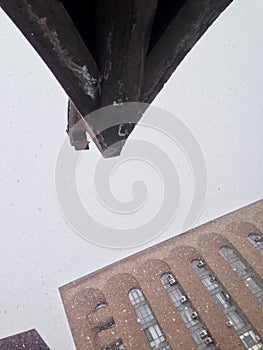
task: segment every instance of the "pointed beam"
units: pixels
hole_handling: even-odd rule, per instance
[[[150,38],[152,26],[158,1],[154,0],[143,1],[139,0],[127,0],[123,1],[115,0],[105,1],[107,17],[106,26],[106,32],[104,44],[104,51],[102,61],[101,107],[114,104],[120,104],[124,102],[128,102],[140,101],[142,87],[144,76],[144,66]],[[88,124],[92,126],[95,134],[97,130],[100,130],[103,141],[100,149],[104,156],[114,156],[119,155],[125,141],[141,116],[132,116],[131,122],[123,126],[124,133],[119,133],[119,125],[112,114],[111,128],[104,131],[100,129],[100,121],[89,119]]]
[[[78,108],[83,116],[98,108],[99,72],[95,62],[75,27],[67,12],[60,1],[52,0],[0,0],[0,5],[9,16],[46,63],[60,83],[70,98]]]
[[[142,96],[142,102],[151,103],[163,87],[165,83],[187,54],[209,27],[233,0],[188,0],[175,17],[164,33],[150,52],[145,65],[145,75],[144,90]]]

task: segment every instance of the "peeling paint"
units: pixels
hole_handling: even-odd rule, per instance
[[[49,29],[47,22],[47,17],[40,18],[38,15],[33,12],[32,7],[26,0],[24,0],[28,14],[32,20],[36,22],[43,33],[43,37],[47,38],[52,45],[52,49],[56,52],[57,56],[62,64],[72,71],[74,75],[78,78],[79,82],[85,93],[93,99],[95,99],[98,89],[99,81],[90,74],[86,65],[82,66],[79,65],[73,61],[67,49],[62,46],[57,33],[55,29]]]

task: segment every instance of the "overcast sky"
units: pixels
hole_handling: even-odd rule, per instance
[[[180,206],[176,217],[169,227],[154,240],[138,247],[127,249],[111,249],[97,246],[82,238],[72,230],[59,209],[54,182],[56,161],[61,146],[65,139],[67,97],[47,68],[6,15],[0,9],[0,87],[1,109],[0,149],[1,161],[1,195],[0,316],[0,338],[35,327],[52,349],[74,350],[74,346],[57,288],[110,263],[181,232],[193,190],[189,165],[178,147],[178,171],[182,185]],[[263,94],[263,23],[262,18],[263,4],[261,0],[235,0],[206,33],[179,67],[156,99],[154,104],[172,113],[184,123],[196,138],[203,152],[208,172],[207,194],[203,210],[196,224],[197,225],[263,198],[262,128]],[[149,186],[149,208],[135,218],[137,226],[145,220],[145,216],[158,208],[162,193],[158,175],[151,169],[138,166],[139,175],[125,163],[124,168],[117,171],[113,179],[112,189],[117,198],[124,201],[131,196],[132,176],[144,179]],[[91,179],[101,155],[92,144],[91,150],[82,155],[78,170],[78,186],[83,202],[98,215],[102,215],[95,197]],[[164,140],[139,126],[132,135],[132,140],[144,136],[159,143]],[[112,217],[103,213],[104,219],[114,225],[125,225],[122,216]],[[165,141],[163,147],[172,158],[176,153],[176,148]],[[142,122],[147,122],[146,115]]]

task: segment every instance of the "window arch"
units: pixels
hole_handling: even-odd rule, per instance
[[[231,297],[221,284],[216,278],[213,272],[207,265],[204,259],[195,259],[190,262],[191,266],[207,290],[210,294],[215,303],[218,307],[227,320],[226,326],[233,327],[235,331],[240,338],[244,345],[246,349],[251,350],[258,350],[263,349],[263,344],[260,338],[253,329],[244,315],[240,311]]]
[[[134,288],[129,291],[129,298],[134,310],[146,336],[151,348],[161,350],[172,350],[169,344],[166,340],[164,335],[152,311],[150,306],[143,293],[139,288]]]
[[[259,278],[254,273],[243,258],[241,257],[235,249],[229,246],[224,246],[219,249],[221,254],[232,268],[234,272],[238,275],[243,282],[250,290],[257,299],[263,306],[263,285]]]

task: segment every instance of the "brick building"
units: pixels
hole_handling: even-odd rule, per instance
[[[60,292],[77,350],[133,350],[137,349],[180,350],[208,349],[235,350],[243,349],[256,350],[263,349],[262,339],[263,335],[263,265],[262,261],[263,247],[263,201],[260,201],[163,242],[79,279],[60,288]]]

